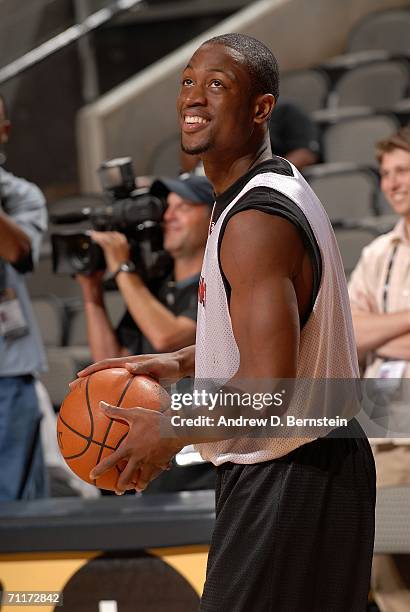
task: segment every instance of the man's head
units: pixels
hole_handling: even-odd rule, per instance
[[[10,122],[8,118],[7,110],[5,101],[2,95],[0,93],[0,145],[7,143],[9,135],[10,127]]]
[[[378,143],[376,149],[376,156],[380,164],[381,186],[383,192],[395,212],[410,221],[410,125],[401,129],[390,137]]]
[[[251,94],[264,94],[269,93],[273,95],[277,102],[279,95],[279,69],[277,61],[271,50],[260,41],[248,35],[236,33],[228,33],[207,40],[202,46],[208,45],[219,44],[232,49],[242,57],[241,61],[246,68],[250,78],[251,84]]]
[[[261,42],[251,37],[241,34],[227,34],[210,39],[202,44],[189,61],[182,74],[181,89],[178,99],[177,106],[182,132],[181,139],[182,149],[188,154],[205,154],[216,150],[221,157],[232,155],[232,149],[237,153],[252,151],[260,143],[267,132],[267,124],[279,93],[279,78],[277,62],[270,50]]]
[[[151,193],[160,197],[166,197],[167,207],[164,216],[164,248],[171,254],[174,259],[181,258],[191,258],[203,252],[206,242],[211,212],[214,199],[212,187],[208,180],[202,176],[188,175],[177,179],[161,179],[154,182],[151,188]]]

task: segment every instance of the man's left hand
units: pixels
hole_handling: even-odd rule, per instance
[[[126,236],[119,232],[101,232],[92,230],[88,233],[94,241],[103,249],[108,270],[112,273],[116,272],[121,264],[129,260],[130,258],[130,248]]]

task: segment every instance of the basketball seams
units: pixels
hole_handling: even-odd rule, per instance
[[[92,442],[98,443],[93,440],[94,426],[94,422],[90,402],[88,386],[89,388],[89,378],[87,378],[86,385],[86,400],[87,408],[90,419],[90,432],[89,436],[80,433],[67,423],[65,421],[61,414],[59,415],[62,423],[71,431],[87,441],[85,448],[79,453],[67,457],[63,455],[66,460],[77,458],[86,453],[90,446]]]
[[[160,408],[163,403],[160,391],[167,395],[166,391],[160,387],[156,381],[144,376],[132,376],[123,369],[121,373],[117,370],[112,376],[104,377],[98,375],[102,372],[96,372],[87,377],[80,389],[76,387],[72,392],[68,402],[64,401],[59,414],[58,440],[61,453],[71,469],[84,480],[99,487],[114,489],[116,480],[126,465],[126,460],[122,461],[111,470],[95,480],[89,479],[89,470],[107,456],[119,448],[128,434],[128,430],[123,419],[109,418],[99,409],[99,400],[103,398],[113,406],[131,408],[138,405],[145,405],[145,400],[151,409],[163,412],[168,407]],[[64,454],[61,444],[63,440],[67,455]],[[64,430],[67,430],[67,438],[64,437]],[[155,397],[160,400],[155,402]],[[133,389],[130,393],[131,384]]]
[[[86,396],[87,409],[89,414],[90,420],[90,440],[93,440],[94,426],[94,418],[91,407],[90,397],[89,390],[89,386],[91,378],[91,376],[90,375],[87,379],[86,384],[86,388],[85,392]]]
[[[88,451],[92,443],[101,447],[100,449],[97,464],[99,461],[104,448],[113,451],[117,449],[106,444],[106,440],[108,433],[113,421],[110,422],[103,440],[101,442],[97,440],[93,439],[94,427],[94,419],[91,407],[89,387],[90,375],[86,381],[86,389],[85,389],[87,409],[90,419],[90,433],[88,436],[80,432],[72,426],[68,424],[60,412],[59,417],[63,425],[72,432],[87,442],[86,446],[78,453],[67,456],[62,453],[65,460],[71,460],[79,457]],[[120,403],[131,381],[129,381],[123,391],[118,402]],[[62,452],[61,446],[60,449]]]
[[[73,433],[80,437],[88,442],[86,448],[79,453],[74,455],[67,456],[62,453],[63,458],[67,460],[67,459],[71,459],[76,458],[80,456],[87,451],[91,443],[92,443],[98,446],[102,446],[102,442],[95,440],[90,440],[90,438],[84,434],[83,434],[75,429],[66,422],[64,418],[59,415],[59,418],[63,425]],[[114,451],[117,448],[106,445],[106,449],[107,448]],[[60,449],[62,452],[61,444]]]
[[[101,461],[102,454],[105,448],[112,448],[105,444],[112,426],[116,419],[110,419],[110,421],[108,424],[103,438],[101,447],[97,458],[96,465]],[[117,402],[116,407],[120,407],[123,399],[127,391],[135,378],[136,377],[131,377],[127,382],[122,392],[118,401]],[[122,437],[125,438],[126,434]]]

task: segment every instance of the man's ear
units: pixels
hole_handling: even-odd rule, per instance
[[[0,144],[5,144],[7,143],[9,139],[9,135],[11,127],[11,123],[8,119],[4,120],[1,126],[0,127]]]
[[[260,124],[268,120],[270,117],[275,107],[276,103],[275,97],[271,94],[263,94],[257,97],[255,105],[255,110],[254,119],[255,123]]]

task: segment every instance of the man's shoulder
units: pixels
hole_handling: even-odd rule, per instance
[[[0,183],[2,188],[8,190],[22,186],[22,185],[33,184],[23,178],[15,175],[4,168],[0,166]]]
[[[41,206],[45,205],[45,198],[39,187],[33,183],[25,179],[15,175],[1,167],[0,168],[0,197],[7,200],[8,199],[19,197],[25,198],[30,197],[30,199],[34,200]]]

